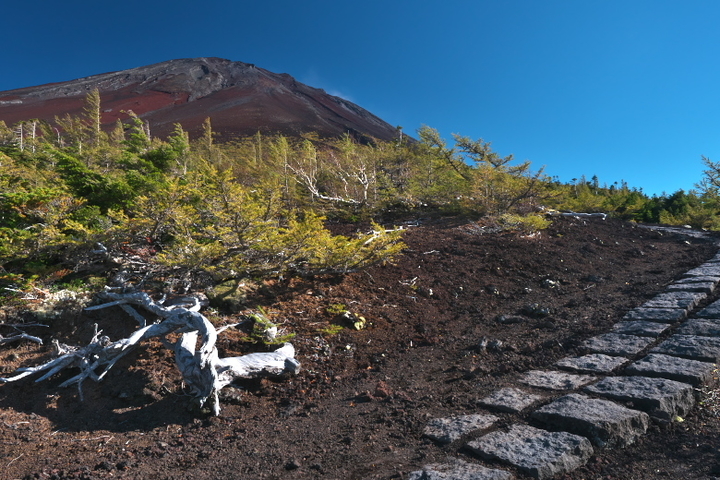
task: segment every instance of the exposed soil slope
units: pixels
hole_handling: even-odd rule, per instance
[[[407,252],[398,261],[339,279],[323,278],[269,283],[251,293],[249,306],[263,305],[275,321],[298,336],[293,340],[304,368],[298,377],[247,383],[225,392],[221,417],[206,417],[188,410],[170,354],[158,343],[126,357],[103,383],[85,383],[85,403],[79,403],[75,389],[57,390],[62,377],[37,384],[27,381],[0,386],[0,478],[253,479],[379,479],[406,478],[409,471],[454,457],[480,463],[454,445],[442,448],[421,436],[429,418],[478,412],[477,400],[500,386],[514,384],[518,372],[549,367],[559,358],[576,353],[583,339],[608,331],[628,310],[646,301],[683,273],[717,253],[713,242],[654,232],[618,221],[559,219],[538,237],[524,238],[514,233],[482,233],[477,224],[447,220],[427,220],[406,230]],[[720,471],[720,424],[710,401],[684,421],[662,429],[656,426],[634,446],[621,450],[602,451],[567,479],[711,478]],[[55,336],[68,343],[85,344],[95,322],[114,339],[132,332],[135,323],[119,310],[68,314],[55,322]],[[0,350],[3,373],[38,361],[49,349],[29,343]],[[332,336],[326,332],[341,304],[368,321],[363,331],[346,328]],[[218,343],[226,355],[252,351],[239,332],[226,332]],[[519,323],[499,323],[498,315],[517,315]],[[482,338],[495,342],[496,348],[478,349]],[[51,334],[39,329],[34,332],[49,340]],[[213,318],[228,324],[233,318]],[[339,232],[353,227],[337,226]]]
[[[100,91],[102,106],[102,124],[111,126],[119,119],[127,119],[125,111],[130,110],[149,122],[154,135],[165,136],[172,132],[175,122],[193,134],[199,133],[203,120],[210,116],[214,131],[224,140],[239,136],[253,135],[258,131],[296,136],[306,132],[315,132],[324,137],[337,137],[346,133],[360,139],[371,137],[388,141],[396,137],[397,129],[355,104],[299,82],[287,74],[277,74],[250,64],[215,58],[179,59],[117,72],[101,74],[70,81],[0,92],[0,119],[8,124],[31,119],[53,121],[56,116],[81,115],[86,94],[95,88]]]

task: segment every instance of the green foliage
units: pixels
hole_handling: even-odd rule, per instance
[[[112,174],[103,174],[87,166],[78,159],[68,154],[57,152],[56,155],[58,172],[73,194],[86,200],[92,205],[97,206],[103,211],[110,209],[120,209],[127,208],[133,199],[137,195],[136,191],[128,181],[128,177],[120,172]]]
[[[256,343],[261,343],[265,345],[281,345],[291,340],[295,337],[295,333],[283,334],[279,334],[278,326],[269,319],[265,310],[261,307],[257,307],[257,313],[253,313],[247,316],[253,320],[253,326],[250,335],[250,340]]]
[[[662,199],[662,207],[658,212],[658,220],[660,223],[676,225],[689,225],[695,228],[706,228],[716,230],[720,225],[720,218],[717,217],[717,206],[707,197],[705,198],[699,197],[693,193],[686,193],[681,189],[670,196]]]
[[[344,330],[344,326],[337,324],[331,324],[318,330],[319,333],[325,336],[333,336],[338,334]]]
[[[535,214],[529,214],[524,216],[513,214],[504,214],[499,217],[498,222],[503,229],[508,230],[516,230],[526,234],[532,234],[549,227],[552,222],[543,215]]]
[[[0,121],[0,268],[15,269],[6,275],[33,275],[32,261],[42,270],[54,262],[73,264],[73,253],[99,240],[110,248],[141,237],[158,247],[157,261],[184,272],[203,270],[220,279],[291,275],[342,274],[392,259],[402,251],[401,232],[385,229],[371,220],[388,215],[432,208],[444,212],[484,215],[503,228],[530,234],[547,227],[548,221],[535,213],[543,207],[582,212],[602,212],[637,221],[689,224],[696,227],[720,229],[720,164],[703,157],[706,169],[697,190],[650,198],[623,182],[603,186],[597,177],[562,183],[531,169],[531,164],[494,152],[489,142],[454,134],[452,146],[436,130],[423,125],[417,133],[419,142],[403,136],[403,141],[358,143],[349,136],[324,140],[311,133],[294,138],[258,134],[223,144],[216,143],[210,119],[205,120],[201,137],[192,141],[179,123],[165,141],[151,136],[149,124],[131,112],[107,134],[100,126],[100,92],[92,91],[80,116],[68,115],[51,123],[30,119],[9,127]],[[352,237],[333,234],[324,226],[328,217],[372,224],[369,232]]]
[[[326,308],[326,312],[330,315],[336,316],[341,315],[347,312],[348,310],[346,305],[342,304],[331,304]]]
[[[335,331],[336,333],[346,326],[354,328],[356,330],[362,330],[368,326],[368,322],[364,317],[349,311],[346,305],[342,304],[330,304],[326,309],[327,313],[335,317],[335,320],[340,323],[334,325],[335,329],[329,327],[324,330],[330,332]]]
[[[333,235],[325,229],[323,217],[308,211],[300,213],[284,210],[281,191],[272,185],[251,190],[233,181],[231,172],[218,170],[207,164],[203,172],[196,172],[183,179],[175,179],[153,195],[140,198],[138,214],[148,236],[165,240],[167,245],[158,259],[166,264],[182,266],[189,269],[203,269],[222,278],[245,276],[280,275],[288,273],[309,274],[324,272],[343,273],[391,258],[403,248],[397,232],[386,232],[378,227],[373,233],[353,239]]]
[[[126,112],[130,117],[128,128],[125,134],[125,145],[128,151],[135,154],[144,154],[152,147],[151,138],[148,124],[137,116],[133,111]]]
[[[8,127],[4,121],[0,120],[0,146],[7,147],[13,145],[15,140],[15,135],[12,130]]]

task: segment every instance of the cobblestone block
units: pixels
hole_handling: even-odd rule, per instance
[[[636,321],[625,321],[616,323],[613,327],[613,333],[628,335],[634,335],[648,337],[657,337],[671,326],[663,323],[640,320]]]
[[[670,422],[677,416],[685,416],[692,408],[695,402],[693,385],[663,378],[650,378],[642,376],[628,376],[626,377],[609,377],[602,380],[593,385],[585,387],[584,390],[592,394],[623,402],[630,402],[633,407],[647,412],[653,417]]]
[[[462,436],[475,431],[488,429],[499,419],[496,416],[484,414],[472,414],[468,415],[462,415],[443,418],[439,418],[431,420],[424,429],[424,435],[442,444],[448,444],[461,438]]]
[[[497,469],[491,469],[480,465],[468,463],[458,459],[454,459],[451,462],[443,464],[435,464],[424,466],[422,470],[409,473],[408,480],[512,480],[516,478],[509,472]]]
[[[494,392],[489,396],[479,400],[479,404],[497,409],[497,410],[514,413],[517,413],[538,402],[542,397],[537,395],[531,394],[522,390],[514,388],[504,388]]]
[[[712,337],[720,337],[720,319],[706,319],[694,318],[688,320],[680,326],[675,333],[683,335],[692,335]]]
[[[632,356],[639,353],[655,340],[651,338],[632,335],[627,335],[615,333],[608,333],[589,338],[584,343],[584,348],[591,352],[614,356]]]
[[[698,312],[695,316],[702,318],[711,318],[720,319],[720,300],[717,300]]]
[[[603,354],[589,354],[579,357],[567,357],[558,361],[555,365],[561,368],[583,373],[594,373],[609,374],[631,361],[627,358],[623,357],[611,356]]]
[[[654,308],[638,307],[628,312],[623,319],[627,321],[641,320],[672,324],[684,320],[687,316],[687,312],[685,309],[673,308]]]
[[[685,335],[674,335],[651,350],[651,353],[658,353],[670,355],[702,361],[717,363],[720,356],[720,338]]]
[[[633,443],[637,437],[644,434],[648,428],[649,418],[646,413],[627,408],[609,400],[595,399],[577,394],[569,394],[558,399],[552,403],[539,409],[532,414],[532,418],[555,430],[561,430],[587,437],[595,445],[602,448],[622,447]]]
[[[658,294],[652,299],[644,303],[642,306],[646,308],[677,308],[686,310],[690,310],[699,304],[699,302],[706,298],[707,294],[700,292],[690,292],[677,291],[673,292],[666,292]]]
[[[551,390],[574,390],[597,380],[597,377],[589,375],[582,375],[557,371],[542,371],[535,370],[526,372],[520,379],[520,382],[533,387]]]
[[[720,283],[720,276],[689,276],[691,277],[686,277],[676,281],[672,284],[680,284],[702,282],[707,282],[716,284]]]
[[[679,283],[671,284],[667,286],[666,290],[670,292],[676,291],[701,292],[707,294],[711,294],[715,289],[718,283],[714,282],[687,282],[685,283]]]
[[[474,453],[485,459],[499,460],[515,467],[527,475],[540,479],[549,479],[574,470],[585,464],[594,452],[591,444],[586,438],[566,432],[550,432],[525,425],[513,425],[507,432],[499,431],[493,432],[469,443],[467,447]]]
[[[720,276],[720,265],[715,262],[711,263],[706,263],[696,268],[692,269],[684,273],[682,277],[707,276]]]
[[[656,377],[665,378],[691,384],[695,386],[712,383],[713,379],[713,371],[717,368],[714,363],[683,358],[661,354],[652,353],[633,363],[625,369],[625,373],[629,375],[640,375],[650,377]]]

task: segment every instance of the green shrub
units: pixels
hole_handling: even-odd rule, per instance
[[[324,226],[324,218],[311,212],[286,211],[280,199],[280,192],[276,190],[251,189],[234,182],[229,171],[220,172],[207,166],[205,172],[189,175],[187,179],[175,179],[153,195],[140,198],[136,221],[148,237],[164,239],[167,244],[157,259],[168,265],[205,270],[220,278],[255,277],[268,275],[334,273],[344,273],[365,267],[373,263],[389,260],[403,249],[399,231],[386,231],[375,224],[373,232],[353,238],[332,235]]]
[[[504,214],[499,217],[499,222],[500,226],[507,230],[517,230],[527,234],[531,234],[547,228],[551,225],[551,221],[543,215],[535,214],[529,214],[524,216],[512,214]]]

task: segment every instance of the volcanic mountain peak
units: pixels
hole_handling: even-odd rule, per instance
[[[391,140],[398,134],[395,128],[353,103],[298,82],[288,74],[276,74],[251,64],[212,57],[173,60],[127,70],[90,76],[71,81],[0,92],[0,119],[9,124],[34,118],[51,121],[55,116],[80,113],[85,96],[95,88],[99,89],[103,111],[103,123],[108,125],[127,116],[124,112],[130,110],[149,122],[155,134],[168,134],[176,122],[192,132],[198,131],[204,119],[210,117],[215,131],[227,138],[259,132],[293,134],[316,132],[322,136],[336,136],[348,133],[356,137]]]

